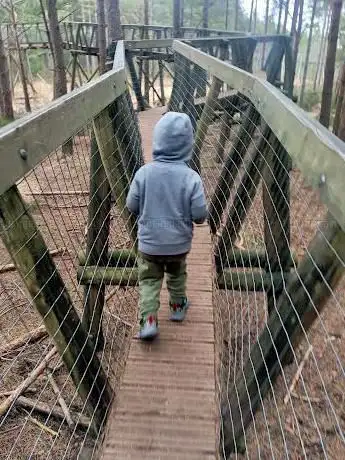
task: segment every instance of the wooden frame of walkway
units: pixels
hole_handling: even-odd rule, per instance
[[[120,391],[111,413],[103,447],[102,460],[127,459],[167,459],[210,460],[216,458],[216,414],[214,328],[212,296],[212,262],[210,233],[207,224],[195,228],[192,250],[188,258],[188,294],[191,304],[186,320],[181,324],[171,323],[168,319],[168,294],[164,286],[161,297],[160,326],[160,336],[155,342],[144,344],[134,338],[132,342]],[[163,108],[141,112],[140,121],[146,161],[150,159],[152,143],[152,129],[163,113]]]

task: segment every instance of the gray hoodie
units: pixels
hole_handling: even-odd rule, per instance
[[[204,222],[207,216],[207,209],[203,186],[200,176],[185,164],[190,160],[193,146],[193,131],[190,119],[185,113],[167,112],[155,126],[153,136],[153,162],[147,164],[138,170],[132,182],[127,198],[127,207],[133,213],[139,216],[139,227],[138,231],[139,251],[151,255],[177,255],[186,253],[190,250],[193,233],[193,221],[199,223]]]

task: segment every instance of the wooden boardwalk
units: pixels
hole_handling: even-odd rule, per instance
[[[163,288],[159,318],[160,326],[160,336],[154,343],[144,344],[133,338],[119,395],[110,415],[101,458],[105,460],[149,459],[210,460],[216,458],[215,356],[214,349],[214,323],[212,301],[212,272],[211,239],[207,225],[196,227],[192,250],[188,258],[188,294],[191,304],[186,320],[181,324],[171,323],[168,319],[168,295],[165,287]],[[150,160],[153,127],[163,112],[161,108],[143,112],[140,117],[141,128],[146,160]]]

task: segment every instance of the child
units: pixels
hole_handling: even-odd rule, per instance
[[[158,321],[157,316],[160,305],[160,293],[165,271],[167,275],[167,286],[170,298],[171,321],[183,321],[188,308],[188,301],[186,295],[186,257],[191,248],[193,229],[193,222],[200,224],[206,220],[207,214],[206,202],[201,177],[185,164],[190,160],[193,146],[193,131],[190,119],[185,113],[167,112],[154,127],[153,138],[153,162],[145,165],[135,175],[127,197],[127,207],[133,213],[139,216],[138,228],[139,252],[140,329],[139,336],[142,340],[153,339],[158,333]]]

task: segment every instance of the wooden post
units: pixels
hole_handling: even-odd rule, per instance
[[[231,246],[237,239],[239,230],[242,226],[248,210],[257,191],[258,185],[260,181],[263,168],[265,164],[266,155],[269,150],[273,135],[271,130],[266,123],[262,123],[260,131],[260,139],[257,146],[253,142],[254,153],[251,160],[235,193],[235,197],[228,216],[219,241],[215,257],[217,268],[221,269],[224,262],[227,258],[227,254]]]
[[[165,101],[164,82],[164,66],[161,60],[158,61],[159,71],[160,90],[161,92],[161,100],[162,106],[165,106],[166,100]],[[157,30],[157,39],[161,39],[162,37],[162,32],[161,30]]]
[[[243,124],[234,143],[230,153],[225,163],[218,181],[215,192],[210,204],[209,211],[209,222],[213,233],[215,234],[220,223],[227,200],[229,199],[231,188],[238,174],[241,163],[252,140],[253,135],[260,120],[260,115],[252,104],[250,104],[244,116],[245,119]]]
[[[268,261],[268,265],[267,269],[272,273],[280,272],[281,273],[288,271],[292,264],[290,242],[290,179],[289,175],[292,166],[290,157],[286,151],[275,136],[272,136],[271,148],[267,149],[266,160],[267,164],[264,170],[263,181],[264,232],[265,245]],[[267,299],[268,313],[270,314],[276,306],[276,295],[278,291],[270,289],[267,292]]]
[[[119,96],[109,108],[109,115],[111,119],[113,128],[113,135],[115,134],[127,179],[127,188],[138,169],[144,164],[141,139],[140,132],[137,121],[137,117],[133,109],[131,111],[132,105],[128,89],[126,92]]]
[[[201,117],[198,122],[196,133],[194,146],[193,153],[191,161],[191,167],[200,174],[201,172],[201,164],[200,157],[202,149],[203,144],[210,124],[212,119],[213,113],[217,105],[217,101],[223,82],[219,79],[217,77],[213,77],[211,86],[207,95],[204,108],[202,112]],[[221,50],[221,59],[224,60],[227,58],[228,50],[227,44],[223,44]]]
[[[226,104],[221,119],[220,135],[219,137],[217,149],[217,156],[216,160],[219,162],[223,162],[224,158],[224,154],[226,143],[229,138],[230,134],[232,117],[236,112],[236,110],[240,102],[239,97],[235,95],[233,103]]]
[[[76,52],[72,52],[72,67],[71,86],[71,90],[72,92],[75,88],[76,78],[77,67],[78,61],[78,56]]]
[[[183,82],[181,73],[183,62],[183,57],[177,53],[174,53],[174,75],[173,86],[171,95],[168,106],[168,111],[176,111],[176,112],[180,111],[180,101],[182,93],[183,86]]]
[[[127,230],[134,245],[135,243],[137,230],[136,219],[129,211],[126,206],[126,198],[128,193],[129,183],[124,169],[119,145],[116,134],[114,136],[113,121],[109,114],[109,109],[105,109],[94,119],[93,124],[95,134],[100,154],[107,177],[112,190],[115,196],[117,206],[126,224]]]
[[[111,204],[111,193],[109,184],[94,134],[92,134],[91,141],[90,176],[90,201],[88,209],[88,221],[86,255],[86,265],[103,265],[107,262]],[[104,284],[97,287],[89,285],[84,290],[84,302],[83,323],[97,351],[104,347],[104,340],[102,330],[102,323],[103,309],[105,301],[105,286]]]
[[[199,66],[195,64],[194,67],[194,76],[196,87],[196,97],[199,98],[204,97],[207,95],[206,94],[207,72]]]
[[[213,113],[217,103],[217,99],[223,82],[216,77],[213,77],[211,86],[207,95],[205,105],[198,123],[196,133],[194,146],[193,153],[191,161],[191,166],[196,172],[201,173],[201,163],[200,159],[202,147],[210,124],[212,119]]]
[[[229,388],[227,403],[222,407],[222,435],[226,457],[236,451],[236,447],[241,438],[245,435],[244,431],[252,421],[261,401],[274,383],[281,370],[281,364],[284,360],[286,355],[291,352],[290,343],[295,350],[300,341],[320,314],[324,306],[344,273],[345,261],[345,234],[329,213],[323,224],[316,234],[298,268],[292,275],[278,301],[277,309],[273,311],[257,343],[252,347],[249,359],[240,373],[235,384]]]
[[[15,184],[0,197],[0,225],[1,237],[31,296],[36,309],[43,319],[46,329],[54,341],[57,349],[69,371],[78,392],[90,415],[95,432],[99,431],[105,422],[112,398],[111,391],[101,365],[89,341],[85,330],[72,303],[70,296],[45,243]]]
[[[273,44],[271,50],[267,59],[266,70],[267,81],[276,86],[277,80],[280,80],[282,60],[284,56],[285,48],[280,41],[276,40]]]
[[[129,71],[131,76],[133,89],[135,93],[137,101],[139,111],[144,111],[148,104],[145,100],[143,96],[141,91],[141,87],[139,82],[134,64],[132,55],[131,55],[130,51],[126,50],[126,59]]]

